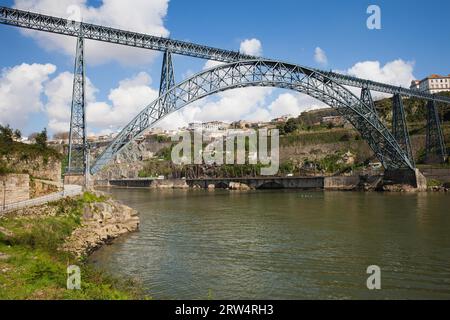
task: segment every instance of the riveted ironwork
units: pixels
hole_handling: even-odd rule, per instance
[[[444,141],[443,134],[440,123],[439,112],[438,114],[437,106],[435,101],[429,101],[427,104],[427,119],[426,142],[426,159],[425,159],[427,163],[441,163],[445,162],[447,157],[447,153]]]
[[[5,7],[0,7],[0,23],[7,25],[76,37],[82,36],[86,39],[94,40],[128,46],[165,52],[169,51],[173,54],[177,54],[206,59],[224,62],[232,62],[246,60],[257,59],[258,57],[244,54],[237,51],[226,50],[198,44],[123,30],[87,23],[78,23],[62,18],[36,13]],[[399,93],[403,96],[408,96],[420,98],[428,100],[435,100],[439,102],[450,103],[450,98],[446,97],[438,97],[427,93],[359,78],[334,72],[315,70],[340,84],[362,88],[367,88],[371,90],[392,94]]]
[[[326,76],[312,69],[291,64],[262,59],[258,60],[243,61],[220,65],[195,75],[174,87],[162,96],[151,103],[127,125],[101,155],[91,169],[91,173],[95,174],[129,143],[140,136],[149,128],[157,123],[166,116],[193,102],[212,94],[230,89],[255,86],[268,87],[275,87],[294,90],[306,94],[319,100],[334,108],[356,128],[367,141],[375,154],[385,167],[389,169],[406,168],[413,169],[413,165],[406,154],[389,131],[383,124],[372,108],[363,102],[347,89]],[[161,111],[161,102],[171,94],[175,97],[174,104],[168,112]]]
[[[170,109],[172,109],[175,103],[175,98],[174,94],[171,90],[175,85],[175,77],[174,73],[172,60],[170,51],[166,51],[164,54],[163,59],[161,74],[159,96],[163,98],[160,101],[161,105],[160,110],[161,114],[159,115],[161,116],[165,113],[169,112]],[[168,96],[164,94],[169,93]]]
[[[69,141],[69,157],[67,173],[72,174],[85,174],[87,167],[86,159],[87,155],[86,126],[85,97],[85,76],[84,53],[84,38],[78,37],[75,62],[71,114]]]
[[[402,98],[400,94],[395,94],[392,99],[393,103],[392,126],[392,132],[394,137],[399,144],[408,156],[411,163],[414,164],[414,161],[411,147],[410,138],[407,127],[405,112]]]

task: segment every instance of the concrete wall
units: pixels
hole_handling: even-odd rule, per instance
[[[394,185],[396,184],[409,185],[422,191],[427,190],[427,181],[424,175],[417,169],[413,170],[407,169],[398,169],[394,170],[386,170],[384,174],[384,185]]]
[[[332,176],[330,177],[325,177],[324,180],[324,189],[327,190],[353,190],[358,188],[361,180],[359,176]]]
[[[231,178],[209,179],[189,179],[185,182],[191,187],[209,188],[207,186],[213,185],[217,188],[229,188],[230,183],[237,183],[244,184],[253,189],[322,189],[324,186],[324,181],[323,177],[266,177],[268,178],[261,177],[256,178]]]
[[[10,204],[22,201],[30,200],[30,179],[28,174],[8,174],[0,176],[0,206],[3,206],[5,204]]]
[[[82,175],[68,175],[68,174],[64,176],[64,184],[67,185],[75,185],[84,186],[85,184],[85,177]]]
[[[438,180],[444,182],[450,182],[450,169],[433,169],[429,168],[431,169],[421,169],[421,171],[426,178],[429,179],[433,179]]]

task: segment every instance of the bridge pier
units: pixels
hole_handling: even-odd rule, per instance
[[[383,182],[383,186],[400,185],[407,185],[417,189],[419,191],[427,191],[427,181],[424,175],[417,169],[412,170],[410,169],[391,169],[384,172]]]

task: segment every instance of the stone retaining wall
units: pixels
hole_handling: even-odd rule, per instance
[[[0,176],[0,206],[6,205],[22,201],[30,200],[30,179],[28,174],[8,174]]]

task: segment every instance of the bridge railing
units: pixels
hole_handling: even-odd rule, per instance
[[[72,197],[80,195],[83,193],[81,186],[67,186],[63,191],[44,196],[37,198],[4,205],[0,207],[0,214],[2,214],[24,208],[29,207],[40,205],[51,202],[60,200],[67,197]]]

